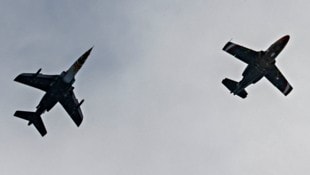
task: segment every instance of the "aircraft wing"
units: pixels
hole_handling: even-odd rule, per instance
[[[239,45],[232,42],[228,42],[223,48],[223,50],[234,56],[244,62],[248,64],[250,64],[257,56],[258,58],[259,52],[249,49]]]
[[[273,67],[273,68],[269,70],[265,76],[269,81],[281,91],[284,95],[288,95],[291,91],[293,89],[292,87],[276,66]]]
[[[68,96],[63,98],[59,101],[60,103],[64,108],[70,116],[77,126],[79,126],[81,123],[83,119],[83,115],[81,110],[80,108],[80,104],[76,98],[73,92],[73,90],[71,90]]]
[[[47,91],[50,86],[50,84],[54,81],[55,81],[58,76],[59,75],[47,75],[32,73],[23,73],[19,75],[13,80],[36,88],[37,88],[44,91]]]

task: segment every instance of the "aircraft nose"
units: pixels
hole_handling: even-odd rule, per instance
[[[289,41],[290,37],[289,35],[286,35],[280,39],[282,43],[286,43],[285,44]]]
[[[80,58],[80,59],[84,61],[81,61],[84,63],[86,59],[87,59],[90,54],[91,50],[92,52],[93,47],[92,47],[84,53]]]
[[[92,46],[89,50],[84,53],[87,55],[89,55],[92,50],[94,46]]]

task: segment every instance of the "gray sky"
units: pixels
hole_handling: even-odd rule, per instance
[[[246,0],[225,1],[221,0],[102,0],[61,0],[46,1],[42,0],[0,0],[0,27],[1,77],[2,87],[0,104],[2,105],[0,123],[0,173],[8,175],[74,174],[143,175],[244,175],[309,174],[310,148],[309,85],[309,32],[310,26],[309,15],[310,3],[306,1]],[[12,81],[21,72],[35,72],[41,67],[44,74],[57,74],[66,69],[83,53],[93,45],[94,49],[89,59],[76,77],[75,90],[78,100],[85,98],[82,108],[84,115],[84,121],[78,129],[59,104],[48,113],[44,113],[43,117],[48,133],[43,139],[33,127],[27,127],[27,122],[13,117],[14,110],[26,110],[33,111],[44,93],[40,91]],[[264,50],[277,39],[288,33],[292,38],[277,60],[277,65],[295,89],[286,98],[265,79],[248,88],[248,98],[244,100],[230,94],[220,82],[225,76],[239,81],[245,64],[221,50],[225,43],[231,39],[235,42],[256,50]]]

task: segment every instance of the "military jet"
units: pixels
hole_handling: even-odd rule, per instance
[[[60,75],[45,75],[40,73],[41,69],[40,69],[35,73],[23,73],[17,76],[14,80],[15,81],[34,87],[46,92],[39,104],[36,108],[36,112],[20,111],[16,111],[14,116],[27,120],[29,125],[33,124],[37,130],[38,130],[42,137],[47,134],[47,132],[40,115],[54,107],[57,102],[61,104],[70,116],[77,126],[81,126],[80,125],[83,119],[83,115],[81,111],[80,107],[84,100],[78,101],[75,96],[73,91],[74,87],[72,85],[75,81],[75,76],[82,66],[88,57],[92,49],[91,47],[90,49],[77,59],[77,60],[67,71],[63,71]]]
[[[247,64],[248,64],[246,68],[242,74],[243,77],[241,81],[239,82],[226,78],[221,82],[235,95],[237,95],[242,98],[246,98],[247,94],[245,88],[251,84],[254,84],[264,77],[265,77],[275,86],[286,96],[291,92],[293,88],[282,74],[275,64],[276,63],[275,59],[287,44],[289,40],[289,34],[281,38],[274,43],[265,51],[255,51],[244,47],[239,45],[232,42],[228,42],[223,48],[223,50],[234,56]]]

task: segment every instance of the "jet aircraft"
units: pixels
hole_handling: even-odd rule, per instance
[[[75,76],[82,66],[88,57],[92,49],[91,47],[90,49],[77,59],[77,60],[67,71],[63,71],[60,75],[45,75],[40,73],[41,69],[40,69],[35,73],[23,73],[17,76],[14,81],[30,86],[34,87],[46,92],[39,104],[36,108],[36,112],[20,111],[16,111],[14,116],[27,120],[29,125],[33,124],[37,130],[38,130],[42,137],[47,133],[46,129],[42,120],[41,115],[46,111],[48,111],[55,106],[58,101],[64,108],[77,126],[81,126],[80,125],[83,119],[83,115],[80,108],[81,105],[84,101],[84,99],[78,102],[73,91],[74,87],[72,85],[75,81]]]
[[[246,68],[242,74],[243,77],[241,81],[239,82],[226,78],[221,82],[235,95],[237,95],[242,98],[246,98],[247,94],[245,88],[251,84],[254,84],[264,77],[265,77],[286,96],[291,92],[293,88],[282,74],[275,64],[276,63],[275,59],[287,44],[289,40],[289,34],[281,38],[274,43],[265,51],[255,51],[244,47],[229,41],[223,48],[223,50],[234,56],[247,64]]]

